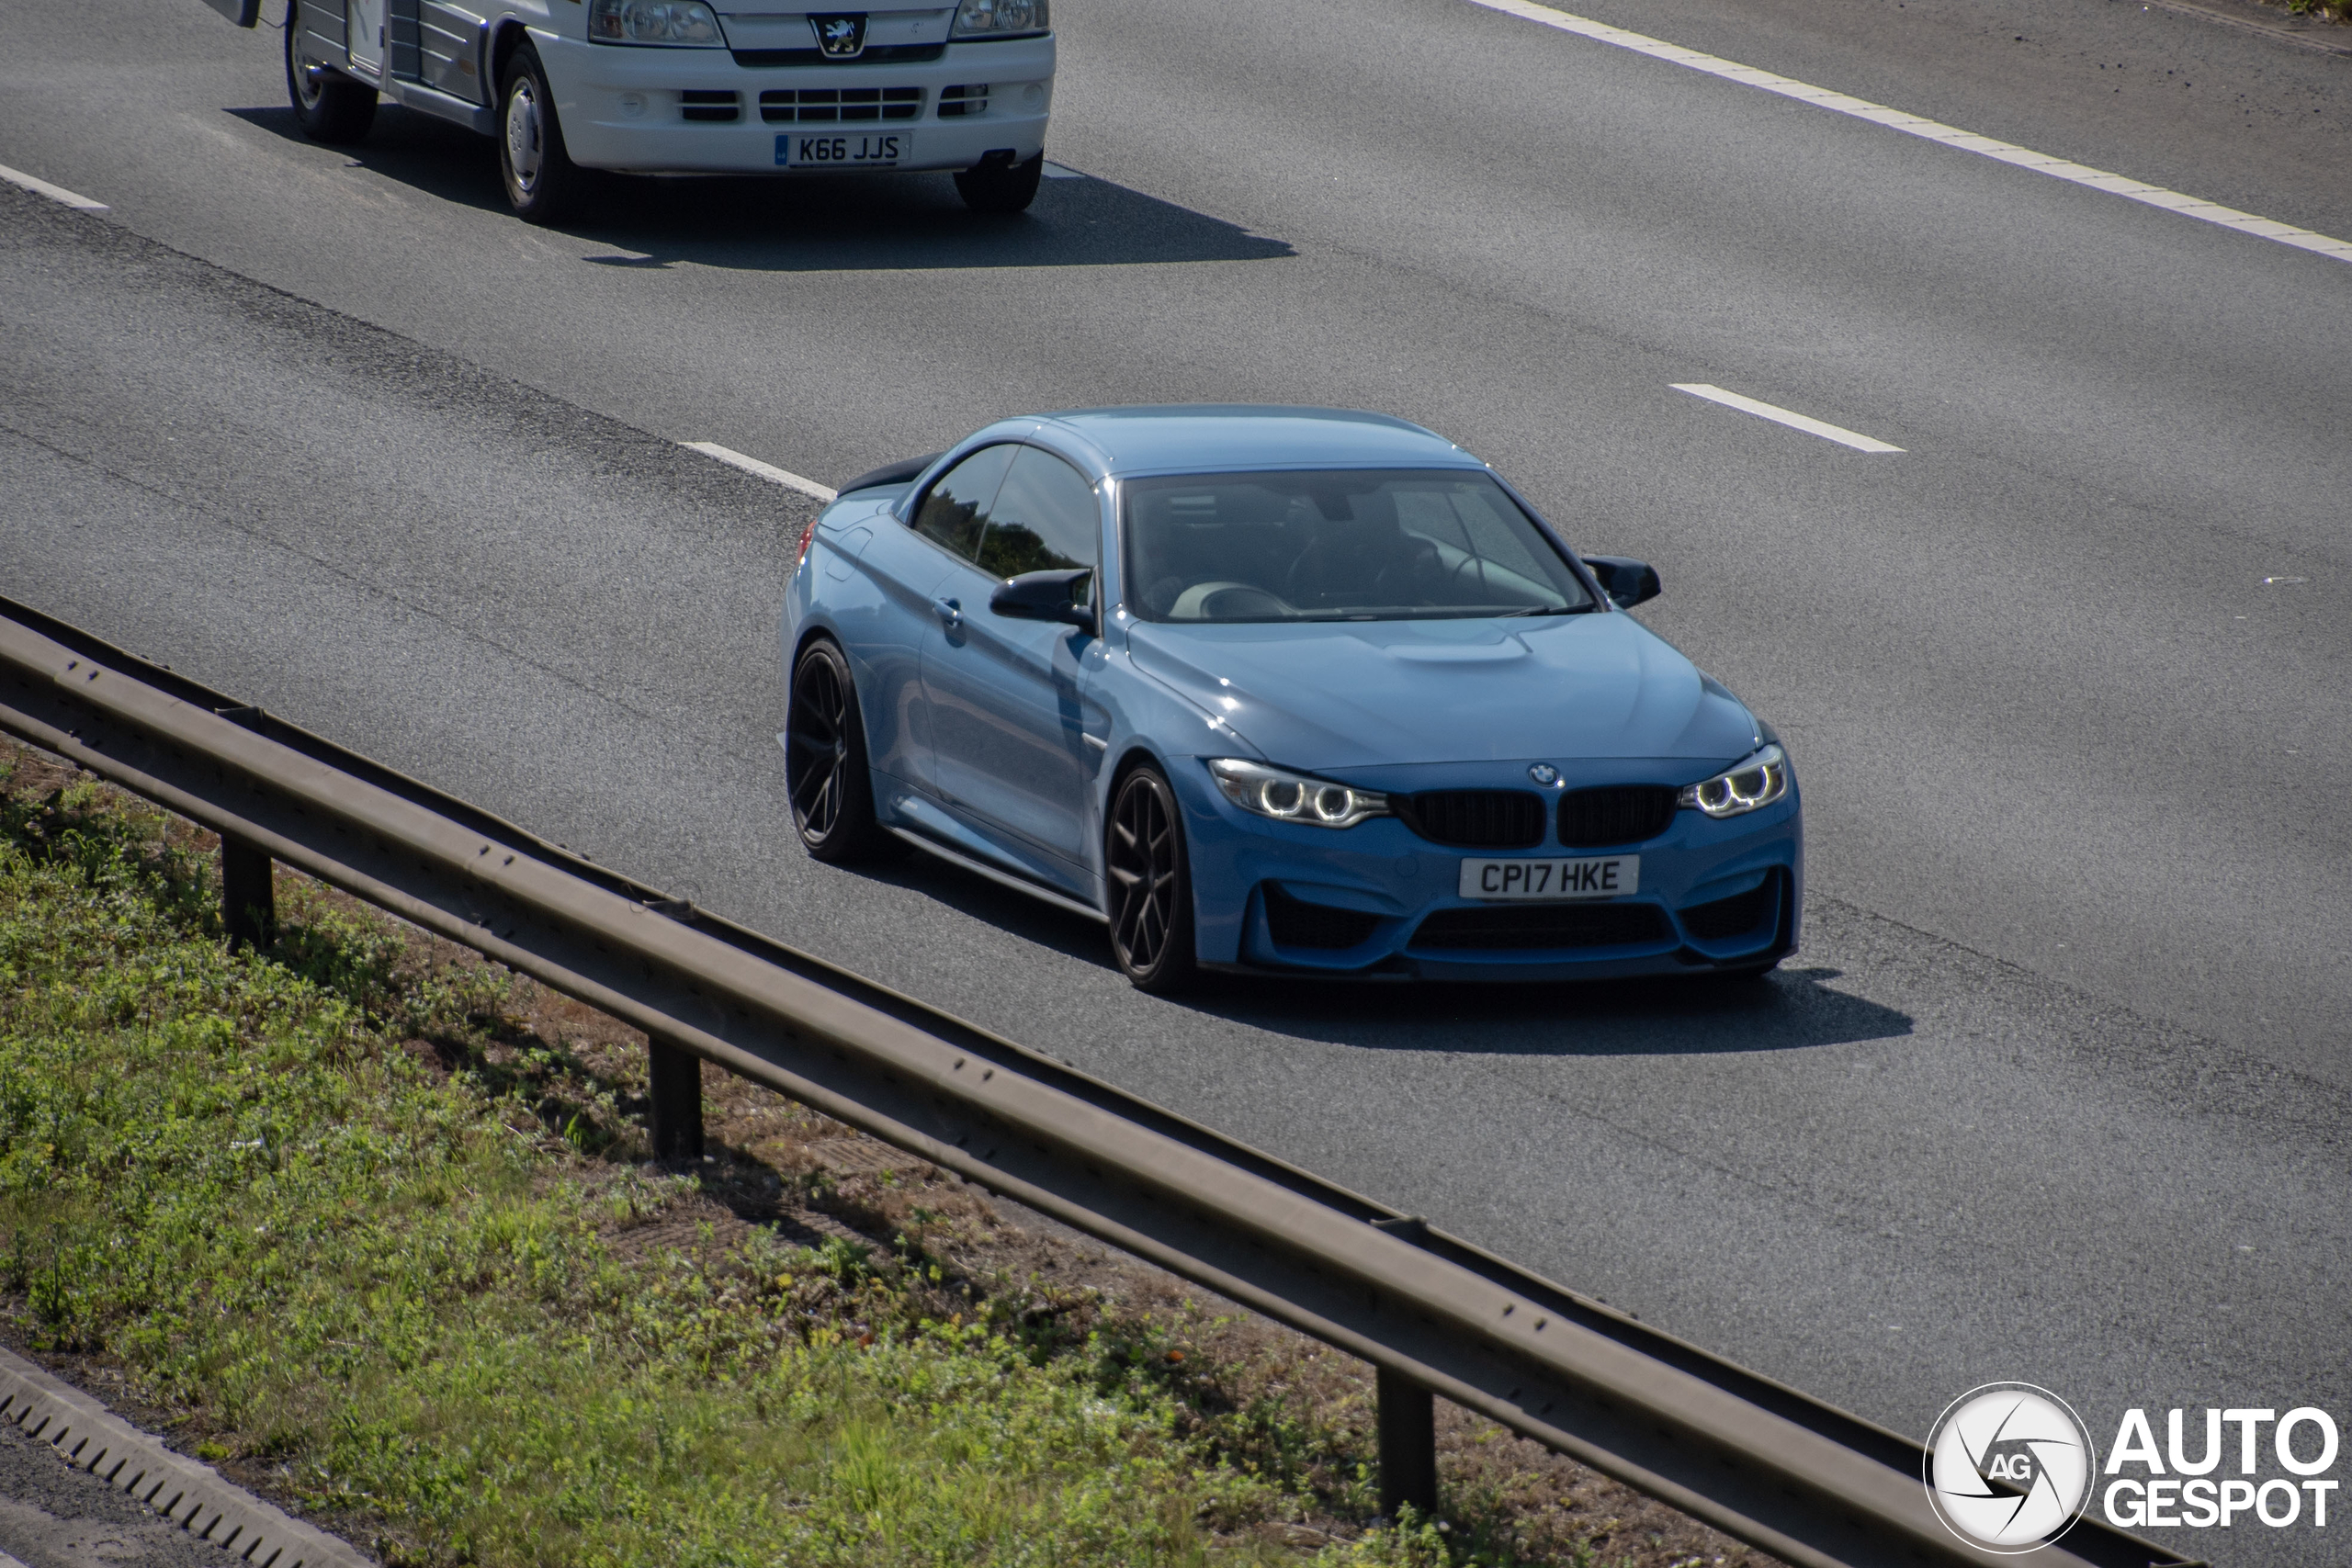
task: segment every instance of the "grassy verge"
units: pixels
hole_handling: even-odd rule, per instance
[[[13,1336],[39,1354],[109,1377],[198,1453],[340,1525],[397,1564],[1465,1563],[1679,1564],[1767,1561],[1456,1411],[1445,1416],[1446,1517],[1398,1531],[1373,1525],[1369,1390],[1355,1364],[1134,1264],[1007,1219],[950,1179],[748,1084],[707,1079],[719,1156],[684,1175],[643,1163],[641,1042],[619,1026],[297,878],[280,880],[282,938],[267,958],[224,950],[205,840],[193,831],[17,750],[0,767],[0,1287]]]

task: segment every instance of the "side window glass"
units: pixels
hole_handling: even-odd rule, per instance
[[[968,560],[977,555],[992,504],[1016,452],[1022,449],[1009,443],[986,447],[959,462],[930,488],[913,518],[914,530]]]
[[[994,501],[977,563],[993,577],[1006,579],[1032,571],[1096,567],[1100,551],[1100,510],[1094,490],[1079,471],[1064,461],[1037,448],[1021,446]]]

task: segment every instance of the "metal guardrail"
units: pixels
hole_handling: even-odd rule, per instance
[[[1373,1363],[1379,1369],[1384,1496],[1424,1503],[1435,1495],[1429,1396],[1434,1392],[1802,1568],[2015,1562],[1962,1542],[1934,1517],[1923,1486],[1921,1445],[1689,1345],[1428,1226],[1023,1047],[674,899],[302,730],[0,598],[0,727],[222,834],[233,929],[269,886],[261,856],[277,859],[639,1026],[655,1040],[656,1145],[694,1146],[699,1080],[676,1052],[713,1062]],[[2086,1517],[2035,1564],[2159,1568],[2187,1560]]]

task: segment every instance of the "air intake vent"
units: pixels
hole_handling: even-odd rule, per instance
[[[1647,903],[1553,904],[1536,904],[1446,909],[1430,914],[1417,930],[1410,945],[1423,949],[1539,950],[1654,943],[1673,940],[1664,911]]]
[[[1276,945],[1321,950],[1341,950],[1357,946],[1371,937],[1380,919],[1374,914],[1317,904],[1293,897],[1278,886],[1269,883],[1263,887],[1270,933]]]
[[[950,85],[942,90],[937,113],[940,118],[978,117],[987,111],[989,96],[989,85]]]
[[[685,90],[681,92],[682,118],[690,121],[713,122],[734,122],[741,117],[740,95],[732,90]]]
[[[1529,791],[1439,791],[1396,798],[1395,805],[1406,821],[1421,837],[1442,844],[1471,848],[1522,848],[1543,842],[1545,814],[1544,798]]]
[[[1566,846],[1593,847],[1635,843],[1657,837],[1671,824],[1677,812],[1679,791],[1669,786],[1633,785],[1599,787],[1570,792],[1562,797],[1558,818],[1558,841]]]
[[[917,86],[762,91],[759,97],[762,118],[768,123],[798,124],[911,120],[921,116],[923,91]]]
[[[1774,870],[1757,887],[1736,895],[1683,909],[1679,913],[1684,929],[1692,939],[1713,942],[1727,941],[1756,931],[1778,915],[1781,871]]]

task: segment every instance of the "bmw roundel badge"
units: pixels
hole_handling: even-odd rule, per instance
[[[1528,771],[1530,778],[1539,785],[1551,786],[1557,784],[1561,777],[1559,771],[1551,764],[1540,762],[1531,765]]]

